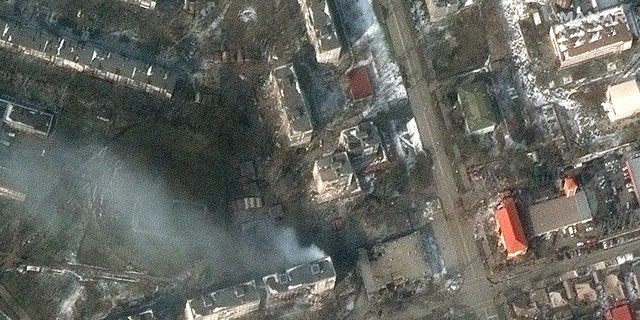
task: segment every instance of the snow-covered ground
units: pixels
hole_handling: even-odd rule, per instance
[[[527,18],[525,0],[505,0],[500,2],[513,58],[514,62],[517,67],[517,78],[521,79],[522,88],[527,98],[535,108],[540,108],[546,105],[553,104],[563,107],[570,121],[570,125],[575,130],[571,130],[575,136],[575,140],[579,141],[585,139],[590,140],[597,139],[600,133],[596,126],[596,122],[582,111],[582,104],[570,98],[574,91],[560,88],[552,89],[540,86],[536,81],[536,76],[533,71],[532,61],[526,46],[523,34],[519,24],[521,20]]]
[[[61,309],[56,319],[58,320],[75,319],[74,314],[74,306],[77,301],[81,298],[84,292],[84,286],[78,285],[73,293],[62,302]]]
[[[407,123],[401,123],[398,121],[393,121],[394,127],[393,138],[397,156],[405,162],[407,168],[412,168],[416,162],[416,158],[419,154],[424,153],[424,151],[416,125],[415,118],[411,118]]]

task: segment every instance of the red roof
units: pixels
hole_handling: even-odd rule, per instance
[[[369,74],[369,65],[365,65],[354,69],[348,73],[348,77],[351,91],[354,99],[359,100],[367,97],[373,95],[373,88]]]
[[[633,318],[632,311],[629,305],[630,304],[624,304],[609,310],[611,320],[633,320]]]
[[[566,197],[570,197],[575,196],[576,193],[578,188],[578,184],[577,183],[573,177],[568,177],[563,180],[563,191]]]
[[[506,197],[497,208],[495,213],[499,228],[501,233],[501,237],[507,253],[507,257],[514,257],[526,253],[528,246],[528,242],[523,229],[514,200],[511,197]]]

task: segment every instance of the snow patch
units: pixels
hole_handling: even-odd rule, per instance
[[[78,286],[72,294],[66,299],[62,303],[60,312],[56,319],[58,320],[75,319],[74,314],[74,307],[75,303],[79,300],[84,293],[84,286]]]
[[[257,14],[255,8],[251,7],[248,7],[243,9],[237,14],[242,22],[246,23],[253,22],[257,22]]]

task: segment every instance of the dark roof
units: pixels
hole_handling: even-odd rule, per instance
[[[561,197],[550,200],[531,206],[529,212],[533,229],[535,235],[539,235],[554,231],[575,224],[588,221],[592,219],[590,207],[586,195],[584,191],[579,191],[575,196],[569,197]]]
[[[357,100],[365,98],[373,95],[373,88],[370,77],[369,72],[369,65],[365,65],[351,70],[348,74],[350,89],[354,99]]]

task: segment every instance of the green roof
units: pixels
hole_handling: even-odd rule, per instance
[[[497,120],[493,110],[492,102],[489,96],[487,85],[482,82],[474,82],[474,83],[462,85],[458,89],[458,98],[462,108],[463,108],[468,132],[471,133],[482,132],[483,130],[487,130],[487,132],[493,131],[492,127],[496,125]]]

